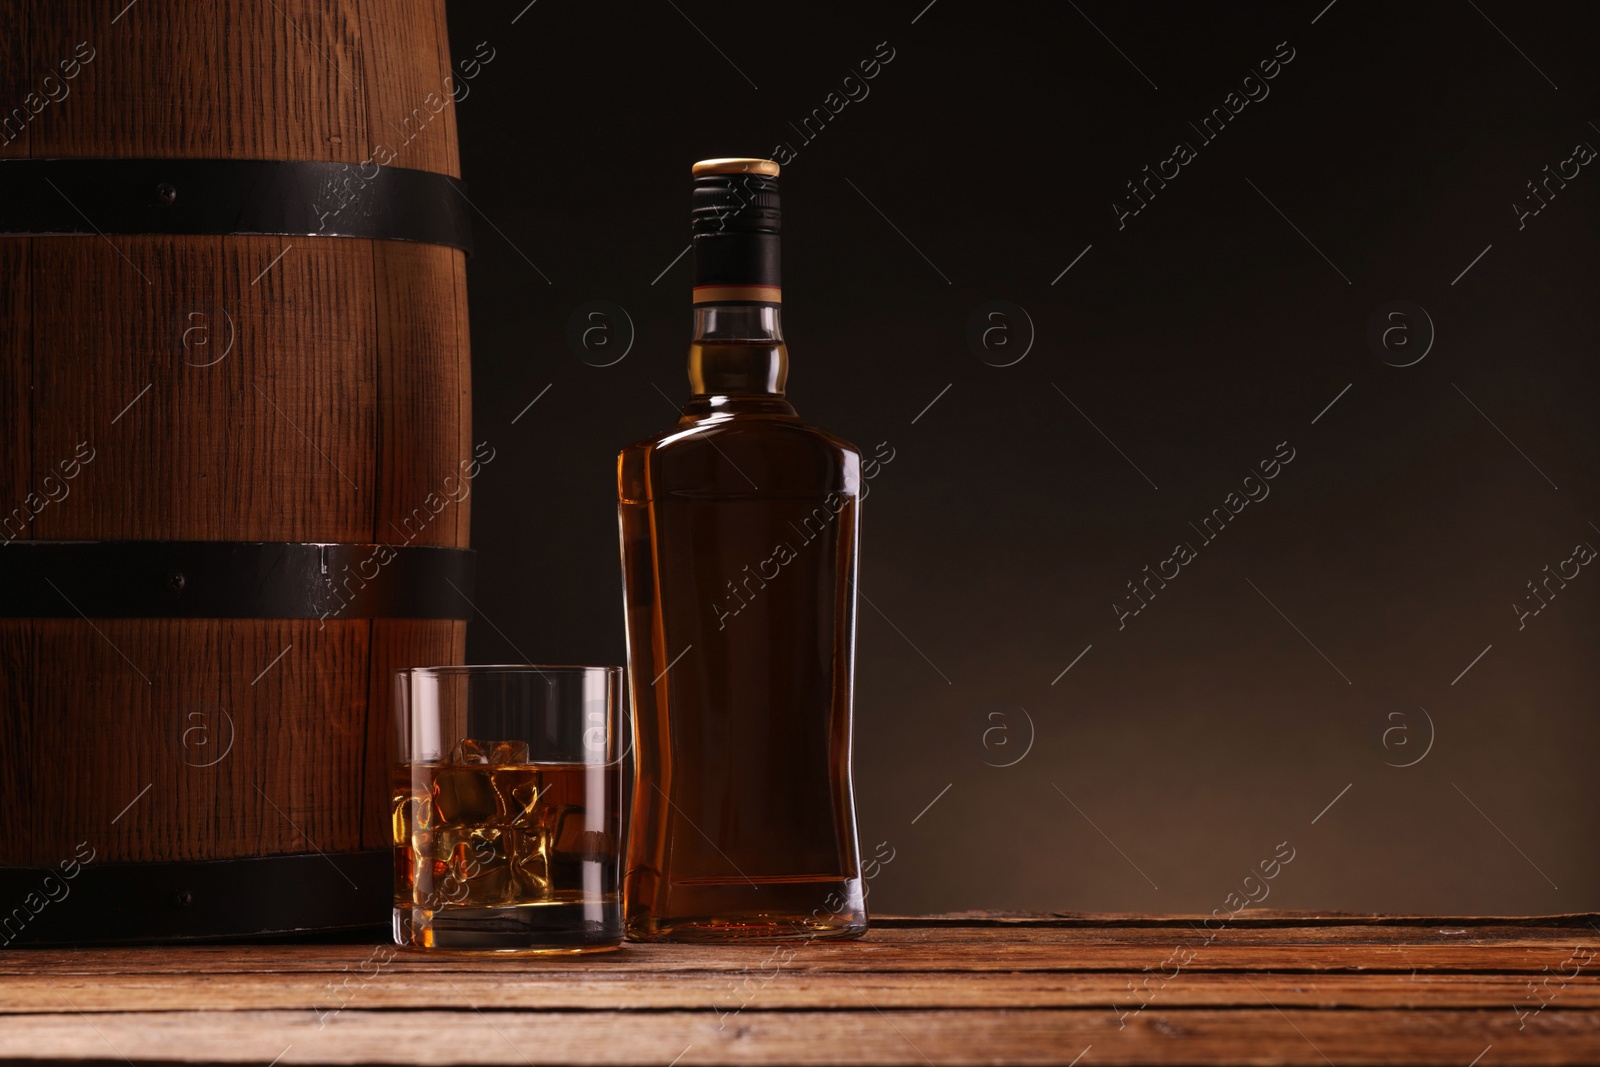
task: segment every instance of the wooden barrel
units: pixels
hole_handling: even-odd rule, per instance
[[[135,0],[0,0],[8,32],[0,36],[0,823],[0,943],[220,936],[388,922],[391,668],[461,661],[472,589],[468,531],[470,482],[493,451],[471,444],[464,203],[459,192],[453,101],[493,49],[452,70],[442,0]]]

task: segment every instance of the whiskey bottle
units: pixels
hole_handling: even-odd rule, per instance
[[[867,928],[850,776],[856,573],[862,461],[853,445],[801,422],[785,395],[788,359],[780,323],[778,164],[766,159],[715,159],[693,165],[694,335],[687,360],[691,395],[675,428],[624,448],[618,459],[619,510],[636,770],[624,885],[627,934],[637,941],[726,941],[854,937]]]

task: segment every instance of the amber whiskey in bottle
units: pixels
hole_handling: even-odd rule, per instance
[[[780,323],[778,164],[768,160],[720,158],[693,167],[694,333],[687,362],[691,393],[674,428],[624,448],[618,459],[619,509],[636,773],[624,881],[627,935],[645,941],[799,940],[859,936],[867,929],[850,773],[856,575],[862,462],[853,445],[802,422],[785,396],[788,358]]]

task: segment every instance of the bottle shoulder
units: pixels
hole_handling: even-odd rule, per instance
[[[733,495],[737,496],[824,495],[832,491],[853,495],[859,492],[861,453],[852,443],[790,415],[738,413],[682,418],[675,427],[629,444],[618,455],[619,495],[625,500],[643,500],[665,495],[700,496]]]
[[[808,447],[860,456],[860,449],[844,438],[792,416],[746,415],[721,415],[702,418],[682,418],[675,426],[631,443],[621,450],[624,454],[635,451],[646,452],[708,448],[711,441],[722,443],[732,439],[759,440],[776,447],[803,448]]]

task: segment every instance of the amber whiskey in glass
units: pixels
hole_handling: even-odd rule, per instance
[[[624,448],[618,459],[619,513],[635,749],[635,784],[624,877],[625,925],[630,939],[650,941],[802,940],[859,936],[867,929],[850,777],[856,573],[862,461],[853,445],[802,422],[785,396],[788,358],[780,323],[777,164],[764,160],[714,160],[694,168],[695,333],[689,352],[690,396],[674,428]]]

